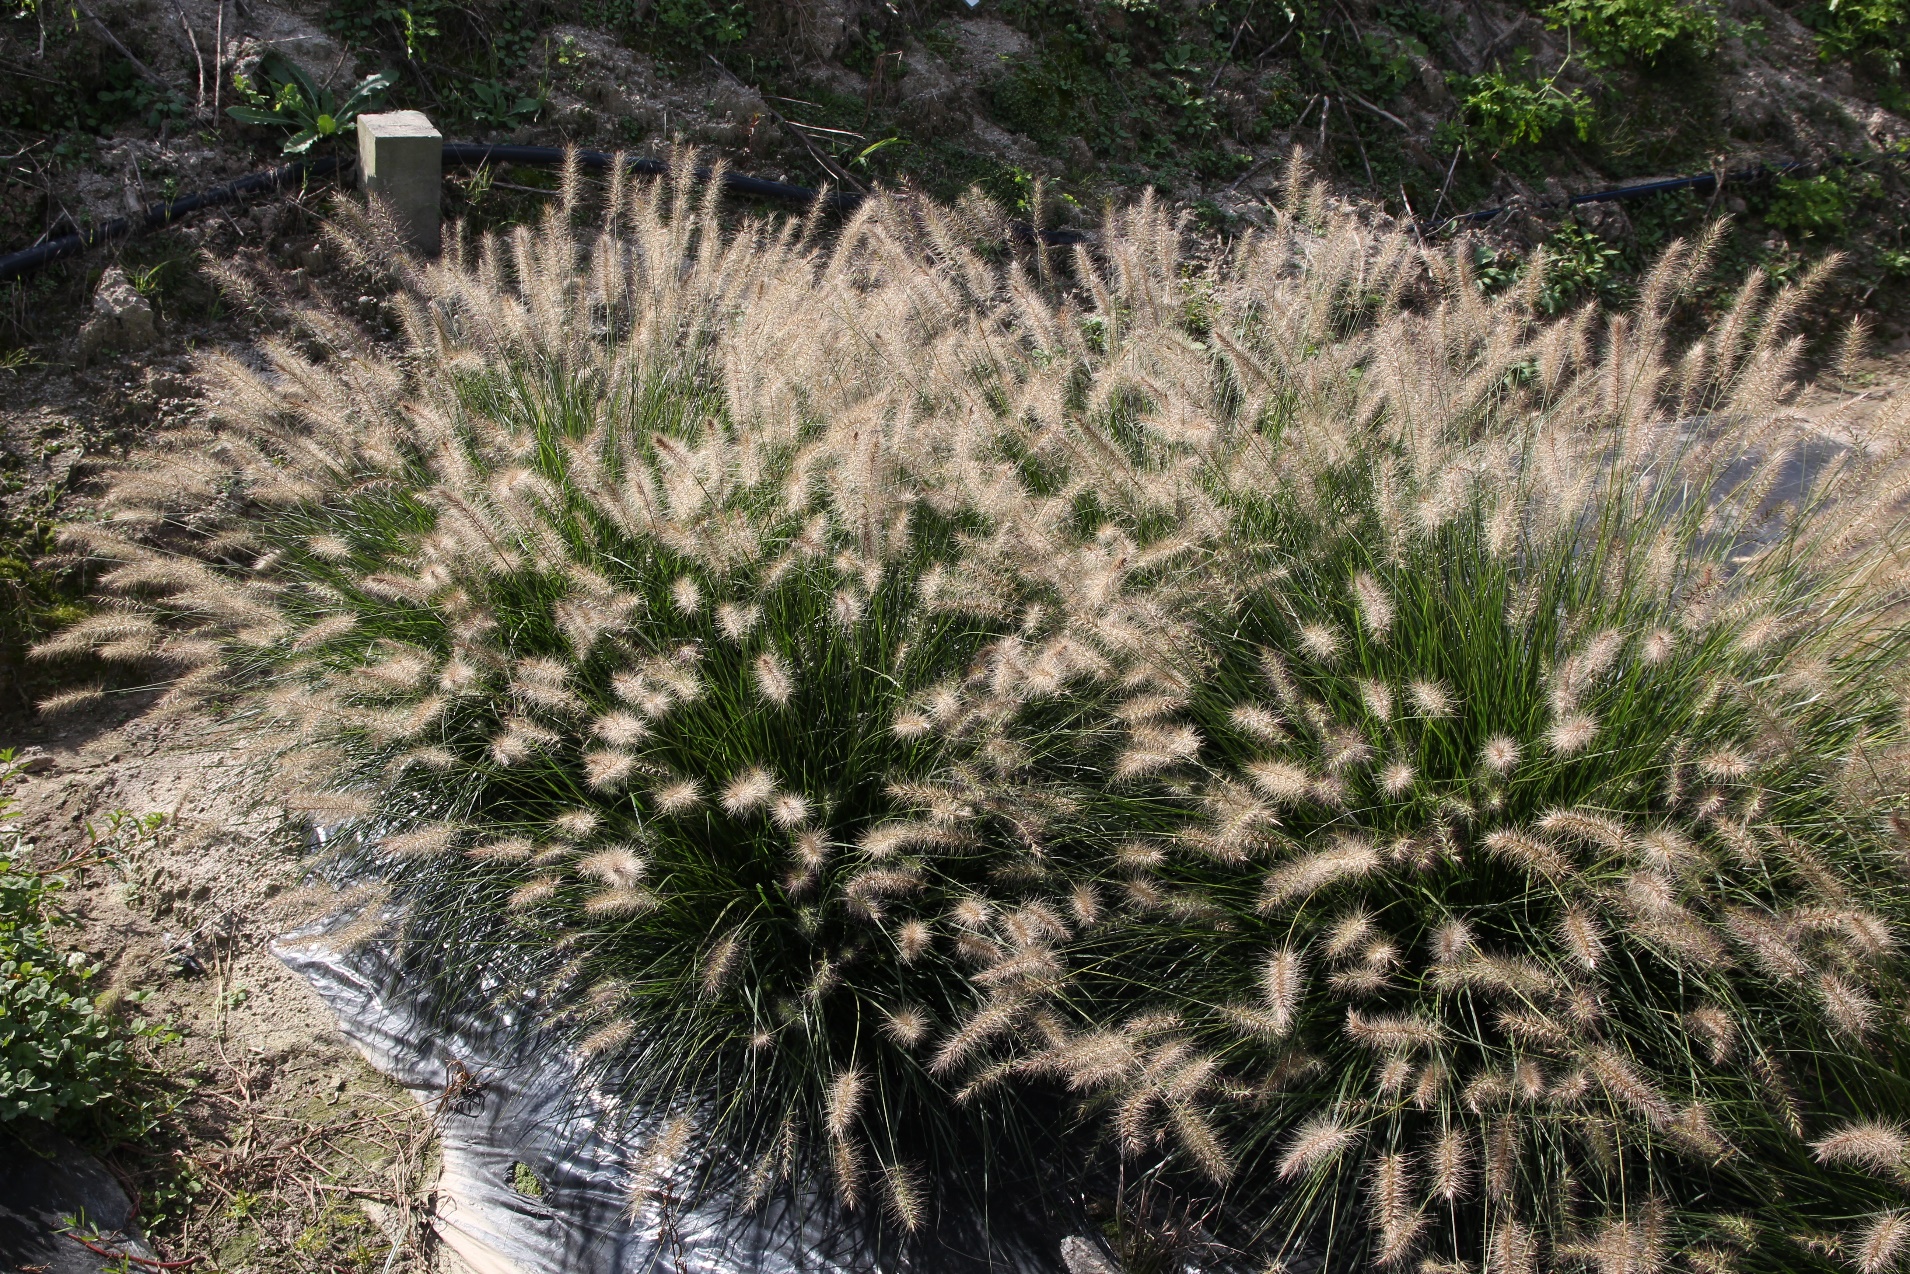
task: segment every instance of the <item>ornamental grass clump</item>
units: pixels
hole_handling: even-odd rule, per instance
[[[1278,227],[1206,262],[1183,257],[1182,228],[1151,202],[1110,216],[1097,247],[1065,264],[1002,253],[1009,230],[986,205],[874,198],[842,227],[718,223],[708,189],[613,185],[600,231],[576,235],[568,197],[544,225],[410,262],[364,224],[340,242],[393,274],[402,348],[380,347],[322,311],[252,361],[207,358],[212,424],[166,441],[118,474],[104,519],[70,533],[112,567],[112,604],[49,644],[177,665],[177,702],[209,705],[274,757],[301,805],[361,834],[344,865],[382,891],[366,922],[414,974],[470,1004],[507,998],[667,1130],[632,1176],[632,1212],[654,1219],[659,1198],[719,1193],[745,1209],[793,1191],[905,1234],[1016,1205],[961,1192],[1008,1179],[1098,1190],[1100,1161],[1220,1199],[1221,1237],[1257,1260],[1434,1270],[1889,1267],[1910,1250],[1903,984],[1905,717],[1900,419],[1853,447],[1791,432],[1783,414],[1803,290],[1746,291],[1712,332],[1674,349],[1671,311],[1707,265],[1708,244],[1671,250],[1628,315],[1541,320],[1533,287],[1486,300],[1455,256],[1333,213],[1296,178]]]

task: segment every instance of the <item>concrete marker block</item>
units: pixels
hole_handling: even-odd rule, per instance
[[[413,247],[431,256],[439,252],[441,237],[442,136],[425,114],[417,111],[396,111],[358,116],[359,184],[369,194],[378,196],[390,207]]]

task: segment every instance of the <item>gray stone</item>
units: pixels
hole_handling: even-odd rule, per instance
[[[17,752],[11,767],[21,773],[32,775],[46,772],[54,768],[54,758],[42,747],[29,747]]]
[[[33,1120],[18,1120],[0,1126],[0,1268],[41,1270],[48,1274],[84,1274],[149,1266],[155,1257],[138,1230],[133,1203],[104,1165],[68,1140]],[[88,1241],[83,1243],[65,1233],[70,1228]]]
[[[138,293],[120,267],[114,265],[105,271],[94,294],[91,316],[79,330],[79,352],[83,364],[104,349],[136,350],[151,346],[158,338],[154,312],[149,301]]]
[[[1102,1247],[1087,1238],[1079,1236],[1070,1236],[1063,1239],[1060,1246],[1060,1253],[1063,1263],[1070,1274],[1119,1274]]]
[[[1580,205],[1578,212],[1580,219],[1599,237],[1609,243],[1621,243],[1630,237],[1632,230],[1630,218],[1616,202]]]

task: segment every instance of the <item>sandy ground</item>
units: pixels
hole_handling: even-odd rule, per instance
[[[1827,436],[1848,444],[1874,444],[1886,421],[1904,412],[1910,401],[1910,341],[1897,342],[1904,347],[1861,362],[1849,378],[1831,377],[1802,391],[1795,405],[1795,412]]]
[[[106,997],[151,992],[141,1011],[173,1021],[185,1037],[158,1050],[152,1060],[168,1074],[177,1108],[146,1143],[117,1147],[106,1162],[143,1196],[155,1246],[166,1259],[198,1258],[201,1270],[419,1270],[436,1264],[421,1213],[429,1207],[432,1121],[411,1095],[371,1071],[343,1041],[329,1012],[308,986],[269,951],[273,940],[310,917],[316,901],[298,887],[302,826],[249,799],[254,785],[226,746],[183,722],[157,720],[134,695],[94,714],[19,728],[4,743],[43,748],[45,769],[16,778],[11,786],[43,864],[99,849],[110,861],[84,870],[74,895],[83,924],[75,941],[105,965]],[[164,814],[151,832],[127,818]]]

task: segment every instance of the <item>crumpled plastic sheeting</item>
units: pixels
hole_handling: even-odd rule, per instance
[[[786,1205],[771,1204],[757,1220],[743,1223],[711,1206],[687,1211],[661,1234],[653,1216],[643,1225],[626,1217],[629,1170],[658,1121],[633,1126],[610,1115],[605,1102],[580,1087],[575,1066],[560,1048],[523,1048],[509,1022],[488,1031],[467,1020],[434,1027],[427,1006],[397,992],[397,973],[375,948],[341,952],[320,937],[287,940],[274,949],[281,960],[308,980],[337,1016],[342,1032],[373,1067],[440,1110],[442,1168],[435,1221],[442,1240],[480,1274],[639,1274],[860,1274],[872,1265]],[[529,1168],[543,1187],[542,1198],[522,1194],[513,1183],[519,1163]]]
[[[574,1061],[561,1047],[527,1045],[508,1019],[489,1024],[434,1010],[401,982],[395,967],[375,946],[341,951],[321,933],[291,936],[274,947],[279,959],[307,979],[338,1019],[342,1032],[371,1065],[440,1112],[441,1169],[434,1222],[441,1240],[479,1274],[851,1274],[966,1267],[1004,1274],[1049,1274],[1066,1268],[1061,1258],[1062,1229],[1054,1232],[1050,1259],[1009,1260],[996,1253],[946,1251],[926,1261],[860,1250],[855,1237],[829,1225],[827,1208],[809,1215],[785,1199],[742,1221],[716,1203],[688,1209],[660,1232],[653,1207],[640,1222],[626,1215],[630,1168],[661,1121],[621,1120],[579,1077]],[[543,1197],[530,1197],[513,1186],[519,1163],[529,1168],[543,1187]]]

